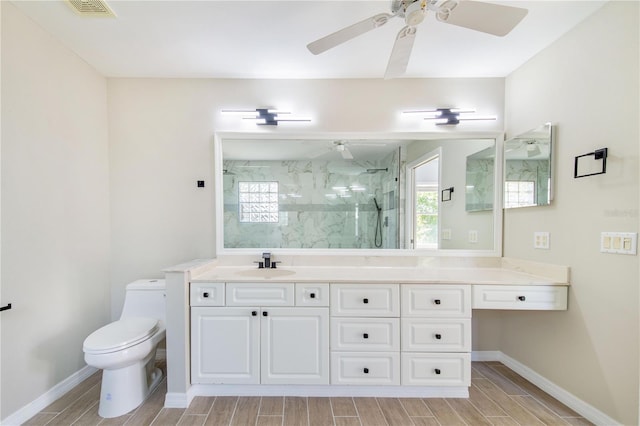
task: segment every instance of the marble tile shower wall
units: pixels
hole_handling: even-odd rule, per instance
[[[243,161],[227,160],[223,161],[224,217],[224,248],[376,248],[376,226],[378,230],[377,245],[383,248],[397,248],[398,200],[398,154],[392,153],[383,159],[375,161],[327,161],[307,160],[285,161]],[[278,182],[278,221],[273,223],[255,223],[240,221],[239,182]],[[374,197],[382,209],[379,223]]]

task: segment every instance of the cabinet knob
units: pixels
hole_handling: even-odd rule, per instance
[[[434,304],[439,305],[441,304],[441,300],[439,299],[434,299],[433,302]]]
[[[524,296],[519,296],[516,298],[520,301],[525,301],[526,299],[526,297]]]
[[[364,333],[363,336],[364,339],[368,339],[369,336],[368,333]]]
[[[262,314],[265,318],[266,317],[268,316],[268,312],[267,311],[263,311]]]
[[[365,367],[363,370],[364,374],[368,374],[369,373],[369,369]]]
[[[368,298],[364,298],[363,301],[364,304],[368,304],[369,303],[369,299]]]
[[[209,293],[208,292],[204,292],[203,295],[204,298],[208,298],[209,297]]]
[[[317,296],[316,295],[315,293],[310,293],[310,298],[313,299]]]
[[[251,315],[252,313],[252,316],[257,316],[257,311],[252,311]]]
[[[437,375],[440,375],[441,374],[441,370],[437,368],[433,370],[435,371],[433,372]]]
[[[441,334],[438,333],[434,335],[435,339],[440,340],[442,338]]]

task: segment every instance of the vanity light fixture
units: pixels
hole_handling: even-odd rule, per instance
[[[286,111],[282,111],[270,108],[257,108],[254,110],[240,110],[228,109],[222,110],[222,113],[226,115],[238,115],[245,120],[255,120],[257,125],[278,125],[279,122],[311,122],[310,118],[303,117],[287,116],[292,113]],[[285,115],[285,117],[281,117],[281,115]]]
[[[408,111],[404,111],[403,114],[415,114],[424,115],[423,120],[434,120],[436,125],[456,125],[460,123],[460,121],[475,120],[496,120],[496,116],[483,116],[473,115],[476,110],[469,108],[435,108],[437,109]],[[473,114],[471,115],[465,115],[467,114]]]

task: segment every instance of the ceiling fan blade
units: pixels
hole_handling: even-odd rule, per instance
[[[340,151],[341,154],[343,159],[348,160],[353,160],[354,157],[353,156],[349,149],[345,146],[344,145],[344,149]]]
[[[322,53],[336,46],[352,39],[369,31],[384,25],[393,15],[385,13],[381,13],[349,26],[342,29],[329,35],[312,42],[307,45],[308,50],[315,55]]]
[[[406,70],[411,53],[415,38],[416,28],[411,26],[405,26],[397,35],[385,74],[385,79],[395,78],[404,74]]]
[[[444,3],[436,14],[439,21],[498,36],[504,36],[510,32],[528,13],[527,9],[503,5],[466,0],[451,0]]]

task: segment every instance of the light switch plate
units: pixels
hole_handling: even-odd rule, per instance
[[[548,232],[543,232],[537,231],[539,232],[534,232],[534,248],[537,249],[544,249],[548,250],[550,247],[550,233]]]
[[[622,254],[637,255],[637,233],[629,232],[602,232],[600,240],[600,251],[604,253]]]
[[[451,240],[451,229],[447,228],[448,229],[443,229],[441,230],[442,236],[442,240]]]
[[[471,243],[478,243],[478,231],[476,230],[469,230],[468,233],[468,242]]]

